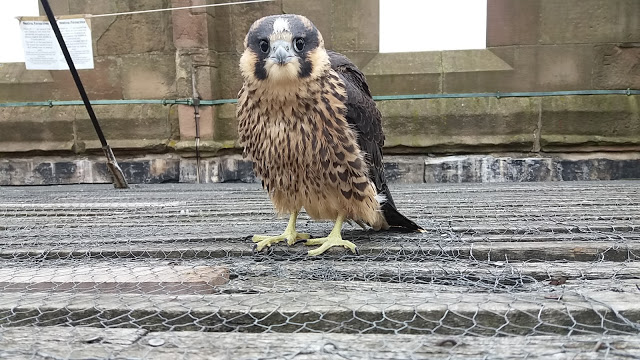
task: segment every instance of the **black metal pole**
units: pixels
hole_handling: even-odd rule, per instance
[[[111,149],[107,142],[90,102],[65,42],[58,26],[52,10],[47,0],[40,0],[54,33],[60,46],[71,73],[89,116],[92,122],[108,161],[107,165],[112,175],[115,188],[128,188],[128,185]]]

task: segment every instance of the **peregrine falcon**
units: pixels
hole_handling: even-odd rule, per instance
[[[274,15],[257,20],[251,27],[244,41],[245,49],[240,60],[240,68],[244,82],[240,91],[237,109],[239,142],[244,148],[243,155],[254,163],[254,171],[262,180],[278,214],[291,214],[289,222],[283,234],[275,236],[254,235],[257,251],[284,240],[291,245],[302,239],[308,245],[321,245],[307,253],[311,256],[320,255],[332,246],[342,246],[356,253],[356,244],[342,239],[341,230],[344,221],[353,221],[361,225],[367,224],[375,230],[394,228],[409,231],[425,231],[397,211],[385,180],[382,161],[382,148],[384,141],[380,113],[372,98],[363,73],[345,56],[325,49],[322,35],[308,18],[297,15]],[[327,237],[310,239],[310,235],[296,232],[296,218],[303,207],[311,218],[335,220],[335,226]]]

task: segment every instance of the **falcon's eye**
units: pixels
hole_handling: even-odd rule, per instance
[[[305,41],[303,38],[299,38],[294,41],[294,47],[297,52],[302,52],[304,49],[305,45]]]
[[[260,43],[260,48],[263,53],[268,53],[270,48],[269,43],[265,40],[261,40]]]

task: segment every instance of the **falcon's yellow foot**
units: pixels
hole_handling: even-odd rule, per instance
[[[292,213],[290,218],[289,223],[283,234],[275,236],[263,235],[253,235],[252,241],[257,243],[256,246],[256,251],[260,251],[266,247],[269,247],[273,244],[278,243],[284,240],[287,240],[287,244],[290,246],[294,244],[297,240],[306,240],[310,238],[309,234],[302,233],[298,233],[295,229],[295,224],[298,212]]]
[[[310,235],[305,233],[299,233],[295,231],[289,231],[285,230],[284,234],[274,236],[262,235],[253,235],[252,241],[257,243],[256,248],[257,251],[260,251],[264,248],[280,242],[287,239],[287,244],[291,246],[298,240],[306,240],[310,238]]]
[[[318,245],[322,245],[314,250],[307,251],[309,256],[316,256],[324,253],[328,249],[335,246],[342,246],[350,250],[354,253],[357,253],[356,245],[349,241],[343,240],[341,236],[341,229],[344,218],[343,216],[339,216],[331,233],[326,237],[307,240],[304,244],[309,246]]]

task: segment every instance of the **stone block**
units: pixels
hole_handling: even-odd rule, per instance
[[[193,81],[195,81],[196,98],[207,99],[217,98],[214,90],[218,85],[219,80],[218,75],[218,66],[217,61],[218,55],[214,52],[208,49],[182,49],[177,51],[175,58],[175,72],[176,94],[178,98],[189,98],[194,97]]]
[[[90,169],[92,161],[88,159],[74,159],[70,160],[63,158],[35,157],[33,158],[28,158],[8,159],[0,160],[0,185],[52,185],[105,182],[107,181],[92,177]]]
[[[251,162],[244,159],[239,155],[231,155],[209,158],[204,158],[200,160],[200,183],[207,183],[240,182],[245,183],[259,183],[260,179],[255,176]],[[389,183],[423,183],[424,169],[424,159],[421,157],[385,156],[384,165],[386,178]],[[198,160],[191,158],[181,158],[180,182],[189,183],[197,183],[197,178]]]
[[[69,6],[69,10],[71,14],[90,14],[94,15],[103,14],[110,14],[130,10],[127,6],[123,6],[122,2],[112,1],[90,0],[68,0]],[[108,16],[110,17],[98,17],[89,19],[92,33],[94,55],[97,54],[97,42],[103,35],[108,28],[116,21],[116,17]]]
[[[211,158],[205,158],[200,160],[200,183],[220,183],[231,182],[254,183],[261,181],[256,179],[251,162],[243,159],[240,155],[233,155]],[[187,183],[197,183],[198,160],[194,159],[181,159],[180,182]]]
[[[53,12],[56,16],[63,15],[67,15],[72,13],[69,10],[69,4],[70,0],[50,0],[49,3],[51,8]],[[39,1],[38,3],[41,16],[45,16],[45,13],[41,3]]]
[[[640,159],[619,159],[621,160],[606,158],[590,158],[592,159],[565,160],[559,160],[556,165],[556,170],[561,181],[580,181],[603,180],[635,180],[640,179]]]
[[[174,46],[178,49],[201,48],[207,48],[209,45],[208,16],[205,10],[201,9],[193,9],[189,10],[180,10],[172,11],[173,35]],[[195,5],[204,5],[206,2],[202,0],[172,0],[172,7],[181,7]]]
[[[147,152],[164,151],[171,140],[177,140],[175,131],[178,127],[177,116],[168,106],[158,105],[106,105],[93,107],[106,139],[113,148],[128,149]],[[76,136],[80,150],[89,149],[100,149],[101,146],[87,113],[79,110],[76,122]]]
[[[488,0],[487,5],[487,47],[492,47],[510,45],[532,45],[537,44],[538,38],[539,26],[540,0]]]
[[[95,52],[99,55],[113,55],[136,54],[155,52],[173,53],[175,49],[173,42],[172,17],[171,12],[158,12],[154,13],[137,14],[113,17],[111,22],[100,35],[96,42],[97,48]],[[164,8],[170,7],[170,0],[145,0],[141,1],[119,2],[118,11],[129,11]]]
[[[171,183],[178,183],[180,174],[180,159],[155,158],[157,159],[135,159],[118,161],[120,167],[128,184],[148,184]],[[107,179],[107,182],[112,182],[111,178],[111,174],[108,169],[105,162],[99,161],[93,163],[92,173],[97,173],[100,179]]]
[[[218,71],[220,75],[218,77],[219,81],[213,87],[214,98],[230,99],[237,98],[238,93],[242,86],[242,78],[239,67],[240,54],[233,53],[218,54]]]
[[[429,159],[425,161],[424,178],[425,183],[453,183],[476,182],[481,182],[482,177],[481,166],[481,158],[473,157],[456,156],[450,157]]]
[[[25,64],[26,63],[0,63],[0,84],[38,84],[49,83],[53,81],[51,74],[51,71],[43,70],[27,70]]]
[[[384,161],[384,167],[385,177],[388,183],[403,183],[407,184],[420,183],[424,183],[424,158],[420,156],[385,156]]]
[[[582,96],[550,97],[542,98],[542,114],[541,141],[542,151],[592,151],[597,149],[606,150],[634,150],[640,149],[640,96],[612,95],[599,95],[595,96]]]
[[[238,121],[236,115],[236,104],[224,104],[216,107],[216,115],[214,127],[214,140],[220,142],[235,143],[238,137],[237,129],[238,125]]]
[[[216,7],[209,13],[213,14],[214,20],[213,19],[214,26],[209,30],[215,32],[209,36],[214,40],[214,49],[219,52],[232,53],[241,54],[244,50],[244,39],[251,25],[261,17],[269,15],[282,14],[282,0],[266,2],[251,4],[242,4],[231,6]],[[216,2],[226,2],[224,1],[216,0]]]
[[[608,44],[595,46],[595,51],[593,69],[593,84],[595,88],[602,89],[640,89],[640,44]]]
[[[424,177],[426,183],[480,183],[503,182],[529,182],[552,181],[553,160],[549,158],[519,158],[484,156],[472,156],[455,156],[429,159],[425,161],[425,170]]]
[[[592,45],[566,45],[562,46],[544,46],[536,47],[536,54],[533,60],[536,64],[535,73],[537,77],[536,87],[542,91],[571,90],[582,90],[591,88],[591,81],[594,49]]]
[[[367,75],[367,81],[373,96],[392,95],[429,94],[432,93],[440,93],[441,87],[441,74],[402,74],[398,75]]]
[[[94,69],[78,70],[79,75],[81,79],[86,92],[90,99],[123,99],[122,81],[120,76],[118,60],[110,57],[96,57],[94,60]],[[51,71],[55,89],[53,94],[49,94],[48,99],[59,100],[81,100],[80,96],[72,76],[69,71]]]
[[[592,45],[567,45],[563,46],[506,46],[488,49],[492,53],[504,63],[501,70],[497,59],[492,67],[495,68],[484,70],[479,66],[477,71],[455,72],[449,72],[445,75],[444,88],[446,92],[454,93],[459,92],[489,92],[548,91],[581,90],[592,88],[592,77],[594,49]]]
[[[501,91],[505,91],[502,86],[506,79],[510,79],[513,75],[513,68],[504,60],[491,51],[486,49],[474,50],[446,51],[441,52],[442,56],[443,78],[441,92],[449,93],[492,92]]]
[[[182,105],[178,105],[178,112],[180,128],[180,140],[186,140],[195,139],[196,135],[195,110],[193,106]],[[213,138],[214,131],[214,115],[215,109],[210,106],[203,106],[199,108],[200,115],[199,134],[201,140],[209,140]]]
[[[0,185],[58,185],[88,183],[111,183],[112,179],[103,157],[86,157],[70,159],[55,157],[34,157],[36,158],[8,159],[0,160]],[[180,170],[180,159],[165,157],[142,159],[118,159],[119,164],[129,184],[152,184],[172,182],[178,182]]]
[[[180,158],[180,166],[179,183],[198,183],[198,161],[193,158]]]
[[[332,13],[326,1],[308,0],[282,0],[282,6],[283,12],[287,14],[295,14],[302,15],[310,19],[318,29],[323,36],[325,43],[325,47],[329,49],[333,49],[332,32]]]
[[[540,13],[539,44],[572,44],[632,42],[640,42],[640,2],[633,0],[568,0],[564,1],[540,1]]]
[[[125,98],[130,99],[154,99],[175,98],[177,94],[176,87],[176,71],[175,54],[141,54],[120,57],[118,67],[120,71],[122,80],[122,91]]]
[[[348,50],[379,51],[379,2],[368,0],[332,0],[332,8],[331,12],[332,26],[332,48],[338,51]]]
[[[474,50],[464,50],[444,51],[440,52],[441,54],[442,71],[446,73],[478,72],[479,71],[509,71],[514,69],[509,64],[489,50],[485,49],[478,49]]]
[[[12,107],[0,109],[0,153],[63,151],[72,152],[74,145],[74,135],[73,120],[75,116],[75,108],[71,107]]]
[[[398,147],[410,151],[419,151],[442,152],[509,150],[530,151],[533,147],[534,135],[538,120],[538,107],[536,99],[526,98],[471,98],[469,99],[445,99],[384,101],[377,103],[382,113],[386,138],[385,147]]]
[[[412,53],[382,53],[378,54],[361,69],[368,76],[382,75],[425,74],[440,74],[442,71],[442,52],[416,52]]]
[[[235,155],[237,156],[230,156],[218,158],[211,168],[210,178],[211,182],[219,183],[232,182],[252,183],[259,182],[256,177],[253,171],[253,166],[251,162],[243,159],[241,156]]]
[[[397,95],[431,93],[437,93],[441,91],[442,63],[442,52],[418,52],[416,53],[400,53],[378,54],[361,69],[365,74],[371,91],[373,95]]]

